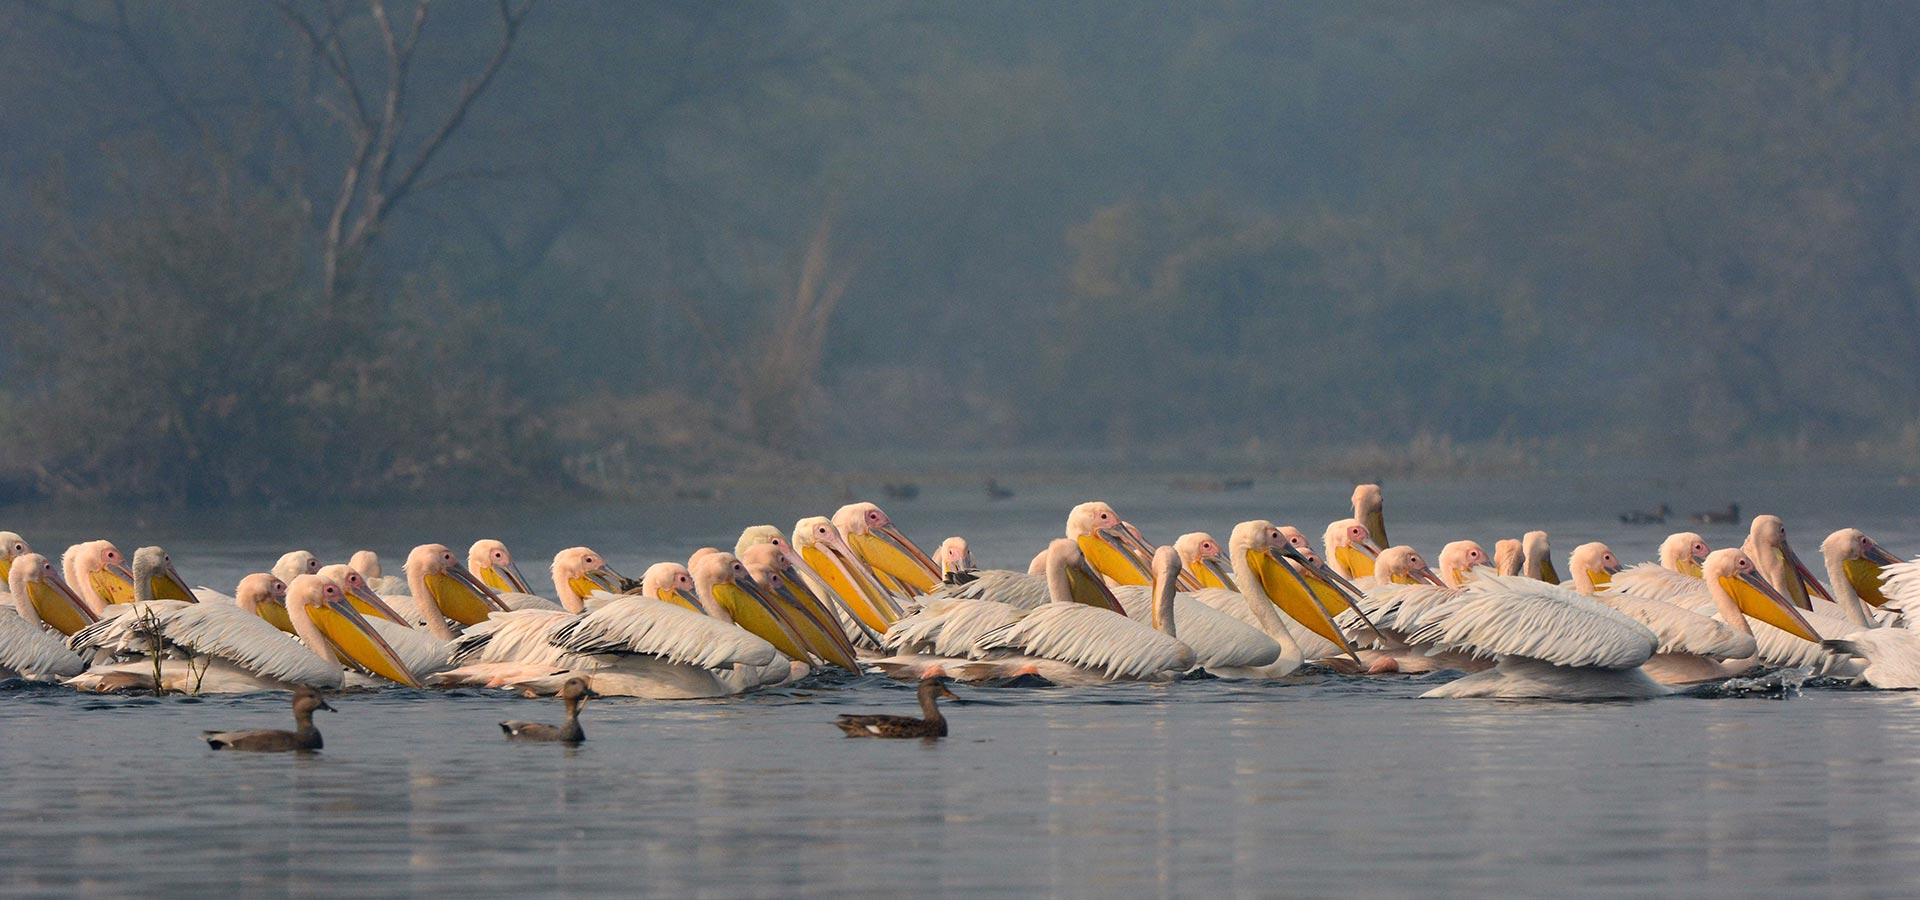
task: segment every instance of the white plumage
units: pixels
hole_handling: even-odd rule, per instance
[[[1875,628],[1860,630],[1842,639],[1830,639],[1822,642],[1826,649],[1848,657],[1864,659],[1866,663],[1860,677],[1874,687],[1884,689],[1920,689],[1920,632],[1898,628]]]
[[[1920,612],[1920,557],[1906,562],[1888,564],[1882,569],[1881,591],[1888,601],[1884,607],[1905,611]]]
[[[768,642],[736,626],[649,597],[627,596],[607,603],[566,623],[551,636],[552,644],[568,652],[584,655],[614,653],[651,655],[672,663],[708,669],[729,669],[738,666],[768,666],[780,659],[778,651]]]
[[[988,600],[1024,609],[1034,609],[1051,602],[1045,575],[1005,570],[984,570],[976,573],[976,579],[961,585],[939,585],[929,595],[930,599],[942,598]]]
[[[21,617],[11,604],[0,606],[0,671],[11,677],[22,677],[36,680],[74,677],[86,668],[86,661],[66,645],[61,635],[32,623]]]
[[[1747,658],[1757,652],[1756,638],[1732,628],[1720,620],[1668,603],[1625,594],[1602,592],[1592,596],[1594,600],[1627,615],[1652,631],[1658,641],[1657,654],[1683,654],[1719,660]]]
[[[1142,680],[1171,678],[1195,665],[1195,652],[1183,642],[1107,610],[1072,602],[1048,604],[1028,612],[1017,621],[985,635],[976,647],[981,655],[997,650],[1009,650],[1021,655],[1050,659],[1101,672],[1108,679]]]
[[[1262,667],[1274,663],[1282,653],[1279,644],[1261,631],[1255,623],[1245,621],[1200,600],[1191,593],[1181,592],[1174,597],[1174,619],[1178,641],[1191,648],[1197,665],[1208,670]],[[1125,609],[1129,618],[1137,622],[1151,622],[1154,600],[1151,586],[1118,586],[1112,592]]]
[[[1525,657],[1553,665],[1578,668],[1627,669],[1642,665],[1654,652],[1659,642],[1650,630],[1627,615],[1565,589],[1524,577],[1490,575],[1466,584],[1458,599],[1426,613],[1424,624],[1410,636],[1414,642],[1484,657]]]
[[[1690,607],[1706,597],[1706,587],[1702,578],[1672,571],[1650,561],[1627,568],[1612,576],[1608,586],[1614,592],[1651,600],[1682,604]]]
[[[156,637],[164,654],[178,653],[203,658],[196,673],[193,659],[163,658],[163,681],[178,678],[201,692],[224,692],[282,688],[303,684],[315,687],[339,687],[343,681],[342,668],[319,657],[298,640],[233,604],[213,602],[191,603],[161,600],[111,606],[107,618],[75,633],[68,641],[73,649],[146,658],[113,666],[134,675],[150,675]]]

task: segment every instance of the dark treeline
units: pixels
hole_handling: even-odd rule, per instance
[[[0,9],[0,177],[12,202],[0,208],[0,492],[210,502],[561,487],[618,489],[826,458],[841,448],[1176,447],[1182,450],[1597,446],[1645,454],[1808,447],[1914,454],[1920,442],[1920,8],[1900,3],[951,3],[439,3],[288,0],[253,4],[11,0]]]

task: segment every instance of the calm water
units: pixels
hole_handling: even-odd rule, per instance
[[[910,710],[909,688],[863,677],[721,702],[598,701],[587,708],[588,743],[577,749],[505,744],[494,723],[506,717],[558,720],[558,704],[477,692],[387,692],[342,697],[319,719],[328,750],[310,757],[210,753],[196,739],[202,728],[286,727],[285,695],[158,699],[79,696],[59,688],[0,684],[0,891],[8,894],[514,897],[612,892],[728,897],[915,895],[1201,896],[1708,895],[1908,896],[1920,889],[1920,694],[1821,688],[1604,705],[1414,700],[1430,681],[1315,678],[1270,686],[1214,681],[1076,689],[957,689],[969,702],[949,708],[955,736],[937,743],[845,740],[829,723],[837,712]],[[48,550],[91,536],[168,545],[189,582],[227,585],[297,545],[332,559],[365,544],[396,563],[414,541],[502,537],[527,569],[559,547],[590,543],[630,573],[701,544],[730,545],[740,525],[830,511],[836,498],[760,503],[740,498],[681,507],[247,515],[124,522],[106,513],[0,510],[0,523]],[[1444,540],[1549,528],[1561,555],[1583,540],[1607,539],[1626,560],[1646,558],[1665,529],[1619,526],[1612,513],[1667,500],[1682,511],[1740,500],[1747,511],[1783,514],[1804,557],[1835,527],[1855,524],[1905,556],[1920,550],[1920,491],[1875,476],[1746,478],[1739,494],[1705,475],[1661,484],[1618,478],[1388,485],[1389,533],[1432,554]],[[1312,527],[1343,513],[1345,485],[1264,486],[1246,494],[1189,495],[1148,483],[1033,489],[1001,504],[956,489],[886,506],[923,545],[966,533],[985,565],[1023,565],[1077,499],[1103,495],[1156,539],[1259,515]],[[1737,540],[1727,528],[1705,532],[1717,547]]]

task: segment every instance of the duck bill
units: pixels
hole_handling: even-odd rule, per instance
[[[797,614],[788,617],[790,623],[816,657],[850,672],[859,672],[856,651],[830,610],[802,582],[797,571],[788,566],[777,571],[774,595],[788,604]]]
[[[1086,562],[1096,571],[1117,584],[1146,586],[1151,584],[1152,578],[1147,562],[1136,556],[1123,538],[1117,533],[1118,529],[1110,527],[1075,539]]]
[[[382,600],[363,580],[361,584],[347,591],[348,600],[354,608],[364,616],[374,616],[407,627],[412,627],[401,615]]]
[[[349,600],[339,600],[311,609],[311,616],[316,626],[342,659],[367,672],[410,687],[421,687],[420,682],[402,662],[397,654]]]
[[[1831,593],[1805,565],[1789,545],[1783,545],[1783,552],[1785,560],[1795,576],[1790,582],[1797,582],[1800,586],[1797,599],[1806,600],[1808,594],[1819,597],[1828,602],[1834,602]],[[1811,601],[1807,600],[1805,604],[1795,603],[1805,609],[1811,609]]]
[[[516,563],[509,562],[503,565],[485,567],[478,573],[482,582],[496,591],[532,594],[529,584],[518,568]]]
[[[99,621],[99,617],[62,581],[53,580],[49,581],[29,581],[26,586],[27,599],[36,614],[43,623],[64,635],[70,636],[87,626]]]
[[[855,552],[874,569],[893,579],[906,588],[908,593],[928,593],[940,580],[940,568],[909,539],[891,524],[879,526],[869,533],[856,533],[847,536]]]
[[[199,602],[172,564],[168,563],[151,577],[149,586],[155,600],[174,600],[192,603]]]
[[[810,658],[803,643],[771,597],[757,584],[747,578],[737,578],[714,585],[715,598],[739,626],[765,640],[791,659],[805,663]]]
[[[455,564],[441,573],[429,573],[424,576],[427,586],[443,615],[464,625],[474,625],[486,620],[491,613],[508,609],[493,590],[477,579],[463,565]]]
[[[1732,596],[1743,614],[1808,641],[1818,643],[1821,639],[1799,610],[1783,595],[1756,572],[1722,578],[1722,585]]]
[[[807,545],[800,550],[803,559],[843,608],[870,633],[883,633],[901,614],[888,597],[866,577],[850,554],[831,544]]]
[[[1218,556],[1211,556],[1196,560],[1195,576],[1203,587],[1219,588],[1237,592],[1239,589],[1233,578],[1227,562]]]
[[[1314,595],[1307,579],[1285,561],[1278,551],[1247,550],[1251,572],[1269,599],[1293,620],[1331,642],[1358,662],[1357,653],[1332,620],[1332,615]]]
[[[1849,583],[1862,600],[1877,608],[1883,606],[1888,600],[1882,590],[1883,566],[1898,563],[1899,559],[1876,545],[1866,548],[1861,558],[1845,560],[1842,565],[1843,571]]]
[[[1066,567],[1070,594],[1074,602],[1109,610],[1122,616],[1126,615],[1125,609],[1107,586],[1103,578],[1090,565],[1083,564]]]
[[[1374,556],[1358,545],[1342,545],[1333,548],[1333,553],[1342,566],[1355,578],[1375,576]]]
[[[121,604],[134,602],[136,598],[133,576],[123,567],[116,564],[110,564],[88,576],[93,589],[109,604]]]

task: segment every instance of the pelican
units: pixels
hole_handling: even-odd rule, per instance
[[[939,567],[898,529],[884,511],[870,501],[844,505],[834,514],[832,521],[855,552],[878,573],[883,583],[906,596],[929,593],[941,580]]]
[[[1412,642],[1494,659],[1494,667],[1459,679],[1420,695],[1424,698],[1632,699],[1660,696],[1669,692],[1640,669],[1659,647],[1657,637],[1643,625],[1624,614],[1566,588],[1525,577],[1490,575],[1467,582],[1455,600],[1424,614],[1421,627],[1410,636]]]
[[[1180,536],[1173,545],[1187,572],[1199,587],[1239,591],[1231,573],[1231,562],[1226,552],[1210,533],[1192,532]]]
[[[951,536],[944,540],[934,554],[934,558],[941,571],[943,584],[963,584],[974,579],[978,567],[970,551],[970,546],[963,536]]]
[[[1562,579],[1553,566],[1548,536],[1545,531],[1528,531],[1521,540],[1522,563],[1521,575],[1552,585],[1559,585]]]
[[[444,544],[423,544],[413,549],[404,567],[411,596],[390,596],[381,598],[408,622],[422,624],[433,637],[450,643],[457,634],[450,622],[465,626],[476,625],[486,620],[490,613],[507,611],[511,608],[491,589],[477,579]]]
[[[1675,602],[1682,598],[1691,598],[1703,592],[1701,564],[1712,551],[1696,532],[1678,532],[1663,540],[1658,552],[1658,562],[1642,563],[1615,574],[1610,581],[1610,589],[1616,593],[1625,593],[1646,599]]]
[[[1474,575],[1476,569],[1489,567],[1492,561],[1478,542],[1467,540],[1451,542],[1444,546],[1438,558],[1439,565],[1438,577],[1445,586],[1457,588]]]
[[[133,578],[124,567],[122,554],[109,541],[97,540],[70,546],[62,557],[63,573],[66,581],[96,615],[104,614],[109,605],[132,602],[135,596]]]
[[[1749,617],[1811,641],[1813,632],[1801,616],[1763,579],[1743,552],[1731,549],[1709,556],[1701,581],[1712,601],[1716,615],[1711,616],[1670,603],[1607,589],[1621,569],[1617,559],[1604,543],[1581,544],[1569,557],[1568,568],[1576,590],[1647,625],[1660,642],[1655,655],[1642,667],[1648,675],[1663,684],[1689,684],[1719,680],[1753,671],[1763,666]]]
[[[1357,517],[1330,522],[1323,536],[1325,558],[1333,569],[1344,577],[1351,578],[1371,577],[1374,573],[1375,561],[1383,545],[1374,544],[1370,533]]]
[[[62,636],[97,621],[91,611],[65,583],[49,559],[28,550],[8,558],[8,586],[12,601],[9,608],[0,608],[0,676],[52,681],[78,675],[87,667],[84,659],[66,646]]]
[[[1195,651],[1169,633],[1175,616],[1171,593],[1155,618],[1159,630],[1131,620],[1073,540],[1059,539],[1049,545],[1045,578],[1050,602],[1029,608],[983,599],[930,599],[920,612],[899,620],[885,636],[886,646],[900,654],[874,663],[892,677],[920,678],[939,664],[964,680],[977,681],[1017,673],[1034,673],[1057,683],[1088,684],[1121,680],[1166,681],[1193,667]]]
[[[1075,542],[1088,564],[1101,575],[1116,585],[1147,585],[1152,582],[1147,560],[1135,543],[1136,532],[1129,529],[1110,505],[1100,500],[1080,503],[1070,510],[1066,524],[1065,537]]]
[[[1244,678],[1267,678],[1271,666],[1279,660],[1282,651],[1277,641],[1250,624],[1210,606],[1192,594],[1179,592],[1179,576],[1185,569],[1179,552],[1174,547],[1159,547],[1152,558],[1154,581],[1152,587],[1122,586],[1111,589],[1114,595],[1131,619],[1153,623],[1154,627],[1178,638],[1193,649],[1196,665],[1219,677]],[[1162,617],[1170,619],[1162,628]]]
[[[108,690],[138,687],[195,693],[239,692],[288,689],[298,685],[337,687],[343,683],[342,662],[409,686],[419,686],[389,647],[354,608],[336,583],[317,575],[302,575],[286,588],[286,605],[298,642],[238,605],[148,600],[74,635],[68,643],[76,648],[103,649],[139,658],[106,666],[97,666],[66,683],[81,690]],[[279,580],[264,573],[244,580],[237,591],[258,606],[269,602]]]
[[[832,595],[859,625],[861,632],[877,647],[880,637],[904,612],[882,585],[876,574],[854,550],[836,525],[829,519],[818,516],[799,519],[792,530],[790,546],[798,552],[808,568],[802,570],[818,581],[823,592]]]
[[[1821,546],[1836,597],[1852,614],[1848,617],[1859,629],[1843,637],[1823,640],[1825,649],[1864,662],[1858,680],[1881,689],[1920,689],[1920,633],[1905,628],[1872,627],[1866,608],[1867,597],[1880,596],[1885,603],[1880,573],[1906,566],[1857,529],[1836,530]]]
[[[1307,660],[1323,659],[1343,653],[1358,660],[1356,650],[1335,624],[1330,611],[1311,587],[1306,575],[1318,562],[1288,540],[1282,530],[1266,520],[1250,520],[1237,525],[1229,538],[1228,553],[1238,591],[1202,590],[1194,598],[1258,628],[1281,647],[1281,655],[1255,677],[1277,678],[1290,673]],[[1280,616],[1282,612],[1305,629],[1303,635],[1295,635]]]
[[[739,558],[773,602],[772,609],[809,656],[856,674],[860,672],[856,650],[835,614],[811,589],[791,562],[792,553],[789,549],[769,543],[748,546]]]
[[[1888,601],[1882,582],[1888,567],[1900,565],[1900,561],[1858,529],[1847,528],[1834,531],[1822,544],[1822,557],[1832,588],[1834,602],[1815,601],[1815,611],[1837,614],[1862,629],[1882,626],[1881,616],[1891,617],[1888,613],[1876,614]]]
[[[828,634],[819,635],[838,652],[851,653],[855,641],[868,648],[879,648],[879,632],[873,630],[862,617],[863,610],[874,618],[899,615],[880,587],[873,573],[848,550],[843,551],[837,528],[823,518],[798,523],[794,533],[799,537],[804,529],[813,557],[833,567],[833,578],[824,577],[779,529],[770,525],[751,526],[743,530],[734,554],[749,565],[763,565],[776,571],[779,579],[790,584],[791,603],[808,607],[808,616],[831,630],[839,630],[840,639]],[[852,603],[834,585],[844,585],[858,600]]]
[[[1353,518],[1364,526],[1370,538],[1376,547],[1385,547],[1390,545],[1385,532],[1383,505],[1381,489],[1378,484],[1361,484],[1356,486],[1351,499],[1354,514]]]
[[[296,550],[283,554],[269,571],[274,575],[290,585],[295,578],[305,574],[317,574],[322,565],[318,557],[310,551]]]
[[[1501,539],[1496,541],[1494,557],[1497,574],[1509,576],[1516,576],[1521,574],[1524,556],[1521,541],[1513,539]]]
[[[657,699],[692,699],[727,696],[789,681],[806,674],[806,665],[783,657],[772,644],[734,625],[728,610],[768,603],[736,556],[715,551],[690,561],[690,579],[703,615],[657,599],[661,593],[681,591],[679,576],[688,572],[670,564],[655,565],[642,578],[643,596],[622,596],[566,623],[550,637],[553,645],[579,658],[575,673],[588,675],[595,692],[611,696],[636,696]]]
[[[1360,653],[1370,673],[1421,673],[1446,670],[1475,672],[1490,668],[1491,662],[1467,653],[1451,652],[1413,641],[1411,634],[1419,629],[1424,615],[1461,597],[1460,587],[1471,576],[1470,554],[1480,550],[1473,542],[1454,542],[1442,551],[1442,571],[1458,573],[1450,584],[1444,574],[1436,575],[1416,552],[1405,546],[1390,547],[1381,552],[1377,562],[1376,575],[1357,606],[1371,617],[1377,636],[1370,641],[1362,639],[1365,649]],[[1342,624],[1357,624],[1358,612],[1341,618]]]
[[[1787,541],[1784,523],[1778,516],[1760,514],[1751,521],[1749,534],[1742,548],[1760,571],[1776,588],[1802,610],[1814,610],[1810,592],[1831,603],[1833,598],[1800,560]]]
[[[533,595],[533,591],[515,563],[511,554],[502,542],[494,539],[480,539],[470,547],[467,560],[468,570],[481,581],[502,595],[509,593]]]
[[[0,582],[10,583],[10,574],[12,561],[31,552],[31,548],[22,536],[14,532],[0,530]],[[10,602],[0,598],[0,605]]]
[[[350,558],[348,565],[360,574],[376,595],[391,594],[399,594],[407,590],[406,580],[400,577],[384,576],[379,555],[373,551],[364,549],[355,552]]]

